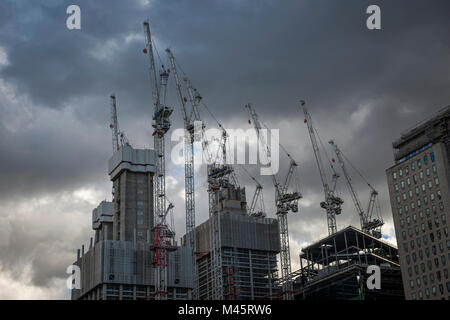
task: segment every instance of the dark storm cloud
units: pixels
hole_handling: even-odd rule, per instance
[[[365,27],[366,9],[373,1],[313,1],[149,1],[149,6],[143,1],[55,1],[0,1],[0,50],[6,52],[9,64],[0,66],[0,205],[12,199],[25,204],[32,198],[54,193],[60,194],[107,181],[106,161],[111,152],[108,97],[111,92],[117,93],[120,124],[132,142],[141,147],[150,144],[151,95],[146,56],[141,53],[144,43],[142,21],[149,17],[160,57],[165,61],[165,47],[170,45],[180,64],[204,97],[204,101],[226,127],[248,128],[244,104],[252,101],[267,126],[280,129],[281,141],[300,163],[300,181],[305,203],[322,199],[320,182],[298,100],[306,99],[325,145],[333,137],[346,155],[379,191],[385,219],[389,220],[390,212],[384,170],[392,164],[391,142],[405,129],[450,102],[450,44],[449,1],[375,1],[382,9],[382,31],[370,31]],[[0,264],[11,270],[29,260],[34,271],[33,284],[46,286],[53,277],[62,277],[61,268],[71,262],[66,253],[76,248],[89,231],[76,231],[77,225],[65,230],[70,236],[59,246],[49,246],[61,233],[46,235],[48,230],[40,225],[41,235],[23,233],[23,221],[10,218],[6,208],[1,210],[0,217],[8,217],[13,232],[0,256]],[[313,240],[318,235],[311,232],[326,233],[325,217],[317,202],[303,207],[298,215],[290,217],[292,238],[300,243]],[[79,4],[82,12],[82,31],[70,31],[65,27],[66,9],[69,4]],[[342,180],[340,186],[345,197],[346,214],[337,221],[340,226],[359,223]],[[175,218],[181,235],[183,223],[182,178],[171,189],[179,213]],[[75,208],[57,207],[68,213],[64,220],[85,211],[79,218],[89,220],[89,204],[76,202]],[[270,177],[257,177],[264,184],[269,216],[273,216],[273,191]],[[199,223],[207,217],[206,196],[198,200]],[[353,173],[364,204],[368,195],[366,184]],[[247,186],[247,198],[251,197],[255,185],[243,173],[239,180]],[[182,126],[175,95],[168,100],[175,105],[174,128]],[[38,221],[32,215],[34,203],[30,202],[23,219],[30,215],[28,224]],[[197,178],[198,194],[205,195],[205,183],[200,183],[203,174]],[[202,110],[211,128],[215,124],[206,112]],[[287,161],[283,158],[281,176],[285,174]],[[257,167],[248,169],[257,176]],[[40,222],[47,223],[44,213]]]

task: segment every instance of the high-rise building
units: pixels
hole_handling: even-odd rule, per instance
[[[247,214],[245,189],[230,185],[217,191],[218,197],[217,210],[214,214],[218,220],[221,276],[222,280],[221,297],[227,300],[244,300],[269,299],[280,292],[280,286],[276,284],[278,278],[277,255],[280,251],[280,237],[277,219],[252,216]],[[213,282],[211,268],[211,242],[212,216],[196,228],[197,246],[197,260],[199,284],[199,298],[203,300],[208,299],[213,299]]]
[[[109,162],[109,173],[113,186],[113,202],[104,201],[92,212],[92,226],[95,231],[95,242],[91,241],[88,252],[84,252],[84,246],[78,251],[77,260],[74,264],[80,268],[81,280],[81,288],[72,290],[72,299],[150,299],[155,291],[155,269],[152,264],[151,235],[154,224],[153,195],[153,177],[155,170],[154,150],[145,149],[134,149],[128,145],[124,145],[117,151],[113,155]],[[178,246],[168,253],[168,299],[190,299],[193,285],[190,248]]]
[[[400,138],[393,143],[395,164],[386,171],[389,188],[390,198],[399,252],[402,275],[406,299],[450,299],[450,289],[449,267],[450,259],[450,240],[448,226],[450,203],[450,105],[433,116],[401,134]]]

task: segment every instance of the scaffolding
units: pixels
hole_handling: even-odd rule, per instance
[[[295,279],[295,299],[315,300],[322,299],[378,299],[382,298],[403,299],[403,288],[397,248],[354,227],[350,226],[303,249],[300,255],[300,262],[301,268],[292,274]],[[369,265],[376,265],[380,267],[382,283],[381,290],[369,290],[365,289],[366,270]]]

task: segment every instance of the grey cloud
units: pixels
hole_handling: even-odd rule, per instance
[[[68,207],[60,206],[60,194],[90,186],[109,199],[110,193],[106,167],[111,151],[108,95],[113,92],[117,93],[120,125],[135,146],[151,146],[151,95],[146,56],[141,53],[144,43],[142,21],[149,17],[161,59],[165,60],[164,47],[170,46],[180,64],[204,97],[204,101],[224,125],[233,128],[248,128],[244,104],[252,101],[267,126],[280,129],[281,141],[300,163],[300,183],[305,203],[323,198],[321,186],[298,100],[306,100],[324,143],[333,137],[348,157],[379,191],[385,220],[392,224],[384,170],[392,164],[391,143],[403,130],[449,103],[450,33],[448,18],[450,3],[446,1],[376,1],[382,9],[382,31],[368,31],[365,27],[366,9],[371,1],[248,1],[153,1],[146,7],[139,1],[77,1],[82,10],[82,31],[70,31],[65,28],[66,8],[72,1],[7,1],[0,2],[0,45],[8,55],[9,65],[0,67],[0,206],[10,209],[10,202],[32,206],[21,213],[22,222],[12,218],[9,209],[0,211],[0,217],[8,220],[11,233],[8,244],[0,253],[0,265],[9,270],[20,270],[19,265],[31,264],[33,271],[33,284],[40,286],[50,285],[52,278],[64,278],[64,265],[70,262],[70,253],[88,240],[91,204],[74,202]],[[312,241],[320,234],[326,234],[326,216],[316,202],[289,218],[291,238],[298,243]],[[175,218],[178,236],[184,232],[183,178],[171,190],[170,198],[176,203]],[[197,178],[198,224],[208,217],[204,171]],[[345,212],[338,220],[338,226],[360,223],[342,180],[339,186],[345,198]],[[54,195],[55,208],[36,222],[32,212],[39,212],[39,206],[31,200]],[[251,166],[250,171],[263,183],[267,211],[273,216],[273,190],[270,177],[257,177],[257,168]],[[169,102],[175,106],[173,128],[183,127],[172,82]],[[73,223],[65,235],[48,233],[48,223],[58,229],[76,218],[86,222]],[[363,204],[368,194],[366,185],[352,173]],[[247,187],[247,198],[251,197],[255,185],[243,174],[238,180]],[[209,128],[216,125],[205,110],[201,109]],[[287,159],[282,159],[281,176],[287,171]],[[65,219],[54,219],[55,209],[61,211]],[[16,90],[12,98],[2,85]],[[31,228],[34,223],[37,231],[30,234],[24,227]],[[168,163],[168,171],[174,170],[174,164]],[[60,239],[62,245],[51,245]]]

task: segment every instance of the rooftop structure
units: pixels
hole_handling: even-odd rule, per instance
[[[403,299],[403,292],[399,261],[397,248],[354,227],[349,226],[302,249],[300,256],[301,268],[292,274],[295,279],[294,289],[296,299],[306,300],[355,299],[367,300],[376,299]],[[381,290],[374,289],[369,290],[366,285],[366,280],[369,275],[366,273],[367,267],[373,265],[379,266],[381,270]]]

